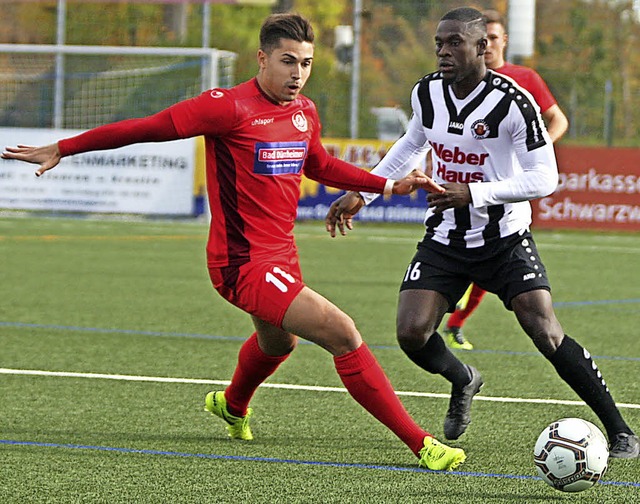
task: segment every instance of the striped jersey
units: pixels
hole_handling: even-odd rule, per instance
[[[425,76],[413,88],[411,98],[413,113],[407,132],[394,145],[372,173],[395,178],[405,175],[415,164],[414,160],[431,148],[433,165],[433,179],[439,183],[468,183],[473,202],[466,207],[446,210],[438,215],[428,207],[425,219],[426,232],[425,239],[431,239],[443,244],[463,248],[475,248],[527,229],[531,222],[531,208],[529,200],[547,195],[555,190],[558,178],[557,167],[553,146],[540,115],[538,106],[528,92],[519,86],[510,78],[488,70],[485,77],[467,97],[458,100],[447,81],[437,72]],[[373,199],[372,195],[362,194],[367,202]]]
[[[557,101],[549,89],[546,83],[536,71],[528,67],[505,62],[504,66],[494,69],[496,72],[510,77],[531,94],[540,108],[541,113],[545,113],[548,109],[557,104]]]

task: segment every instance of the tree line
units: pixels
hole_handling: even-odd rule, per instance
[[[562,141],[586,144],[640,145],[637,133],[640,119],[640,52],[634,49],[640,34],[640,25],[631,0],[536,0],[536,55],[522,63],[532,66],[543,76],[570,120],[570,131]],[[370,112],[371,107],[398,107],[409,113],[409,91],[419,78],[435,69],[433,35],[439,18],[448,10],[462,4],[457,0],[363,0],[359,136],[365,138],[376,136],[375,122]],[[314,72],[304,92],[317,103],[324,126],[324,136],[349,137],[350,68],[339,64],[333,48],[335,26],[353,24],[353,1],[280,0],[271,6],[211,4],[210,46],[238,53],[234,78],[238,83],[255,75],[259,27],[265,16],[274,11],[296,11],[312,19],[316,33]],[[67,44],[82,44],[201,47],[203,40],[202,25],[203,6],[198,2],[179,5],[136,2],[97,3],[68,0],[65,36]],[[3,2],[3,22],[0,28],[0,42],[53,44],[56,40],[56,1]],[[478,9],[491,8],[506,12],[508,0],[468,2]]]

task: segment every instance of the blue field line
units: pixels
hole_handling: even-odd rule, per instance
[[[569,307],[573,307],[590,306],[601,305],[624,304],[636,304],[640,303],[640,298],[635,299],[611,300],[578,301],[566,302],[553,302],[553,306],[556,308]]]
[[[98,328],[78,326],[71,326],[0,321],[0,327],[6,327],[36,329],[58,330],[82,332],[90,332],[106,334],[126,334],[147,336],[168,337],[183,337],[201,339],[227,341],[245,341],[248,336],[232,336],[174,332],[132,330],[112,328]],[[529,356],[539,357],[542,355],[538,352],[534,352],[490,350],[473,349],[475,350],[464,350],[463,353],[478,353],[496,355]],[[640,357],[594,355],[593,358],[599,360],[612,360],[640,362]],[[368,345],[371,349],[384,350],[400,350],[397,345],[372,345]],[[305,340],[300,339],[299,344],[313,344]]]
[[[240,456],[155,450],[102,446],[25,441],[5,440],[0,439],[0,445],[53,448],[110,452],[186,458],[194,458],[248,462],[273,463],[327,467],[365,469],[396,472],[428,473],[449,476],[477,477],[524,480],[541,480],[536,476],[459,471],[434,471],[417,467],[395,466],[317,461],[263,457]],[[636,482],[614,481],[602,481],[598,484],[628,487],[640,487],[640,483]]]
[[[247,337],[233,336],[224,336],[193,333],[170,332],[154,331],[132,330],[112,328],[100,328],[77,326],[71,326],[14,322],[0,321],[0,327],[30,328],[37,329],[46,329],[85,332],[92,332],[108,334],[124,334],[167,337],[186,337],[198,339],[228,340],[235,341],[244,341]]]

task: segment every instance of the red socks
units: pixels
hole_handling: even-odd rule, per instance
[[[468,300],[466,306],[461,310],[455,310],[450,316],[447,322],[447,327],[457,327],[459,328],[463,326],[466,320],[477,307],[486,293],[486,291],[474,283]]]
[[[335,367],[344,385],[355,400],[377,419],[393,432],[418,456],[419,450],[423,448],[425,436],[430,436],[430,434],[417,425],[401,403],[386,375],[376,359],[364,342],[359,348],[344,355],[334,357]]]
[[[431,435],[417,425],[408,413],[396,395],[387,377],[376,359],[364,343],[358,349],[334,358],[336,369],[344,385],[355,400],[399,437],[416,455],[423,446],[424,437]],[[255,332],[241,347],[238,358],[238,363],[230,384],[224,392],[229,412],[236,416],[244,416],[250,401],[258,386],[270,376],[289,355],[279,356],[267,356],[259,347]]]
[[[257,388],[272,374],[276,371],[280,364],[286,360],[290,354],[279,356],[269,356],[260,349],[257,339],[257,334],[253,333],[250,338],[245,341],[239,352],[237,365],[230,384],[225,390],[228,412],[235,416],[242,416],[246,414],[248,405]]]

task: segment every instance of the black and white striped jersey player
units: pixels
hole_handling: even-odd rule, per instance
[[[431,148],[432,164],[432,178],[439,183],[467,183],[473,200],[469,206],[437,212],[434,207],[429,207],[425,216],[426,236],[442,244],[473,248],[483,246],[486,242],[527,230],[531,223],[531,208],[529,200],[548,195],[555,190],[558,180],[558,172],[554,150],[537,105],[529,93],[509,78],[488,70],[482,82],[466,98],[458,99],[439,71],[428,75],[416,84],[411,93],[412,115],[407,132],[392,147],[372,173],[398,179],[410,170]],[[379,195],[370,193],[360,193],[368,205]]]
[[[440,374],[452,384],[449,406],[443,425],[446,439],[458,439],[470,425],[472,400],[484,382],[478,370],[464,363],[450,351],[437,331],[445,312],[451,312],[471,282],[499,297],[507,309],[512,309],[520,325],[538,349],[551,363],[559,375],[591,408],[605,427],[610,443],[610,456],[616,458],[637,458],[640,454],[640,441],[621,415],[601,373],[587,350],[565,333],[554,311],[548,278],[531,233],[531,200],[552,193],[558,184],[558,170],[553,146],[534,99],[511,79],[487,69],[484,58],[487,42],[486,20],[478,10],[464,7],[450,11],[442,17],[436,29],[435,42],[438,71],[422,78],[411,92],[412,116],[407,133],[397,141],[373,172],[389,178],[398,178],[416,166],[414,161],[431,149],[433,179],[442,186],[442,191],[429,192],[425,221],[426,233],[404,274],[400,288],[396,319],[396,335],[400,347],[411,361],[429,373]],[[342,234],[351,226],[350,218],[373,196],[349,192],[332,203],[326,218],[326,229],[335,237],[336,225]]]

